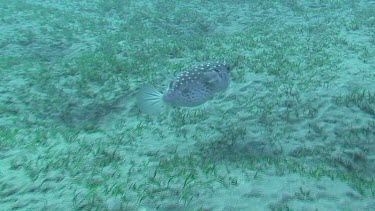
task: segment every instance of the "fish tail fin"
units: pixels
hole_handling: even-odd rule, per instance
[[[141,88],[137,96],[137,102],[139,109],[143,112],[147,114],[157,114],[162,113],[165,109],[166,105],[164,101],[163,100],[163,94],[156,89],[156,88],[151,85],[148,84]]]

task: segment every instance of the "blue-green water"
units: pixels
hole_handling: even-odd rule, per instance
[[[154,1],[112,0],[78,1],[0,0],[0,210],[292,210],[375,210],[375,2],[362,0],[330,0],[300,1],[296,0],[254,1],[235,0],[189,1],[166,0]],[[159,90],[166,90],[175,76],[189,67],[210,61],[225,61],[230,67],[231,85],[201,106],[190,108],[170,108],[159,115],[148,115],[141,112],[136,104],[137,93],[144,84],[153,84]]]

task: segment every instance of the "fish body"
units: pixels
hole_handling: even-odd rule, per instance
[[[228,88],[230,81],[230,75],[229,77],[230,70],[229,66],[224,62],[211,62],[193,66],[179,74],[177,77],[171,80],[168,90],[163,94],[150,85],[147,85],[141,89],[137,97],[137,102],[141,111],[151,114],[154,113],[160,113],[166,106],[179,107],[195,107],[203,104],[212,98],[216,93],[224,91]]]

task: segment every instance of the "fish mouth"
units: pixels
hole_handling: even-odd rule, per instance
[[[228,64],[224,63],[224,65],[226,68],[227,72],[231,72],[231,68]]]

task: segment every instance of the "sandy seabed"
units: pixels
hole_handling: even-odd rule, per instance
[[[119,1],[8,1],[0,0],[0,210],[347,210],[375,210],[375,2],[362,0],[342,1],[327,0],[315,1],[230,1]],[[173,76],[191,65],[224,59],[232,67],[230,88],[202,106],[193,109],[171,108],[164,114],[153,116],[142,114],[136,106],[135,97],[138,89],[146,83],[151,83],[161,90],[165,89]]]

